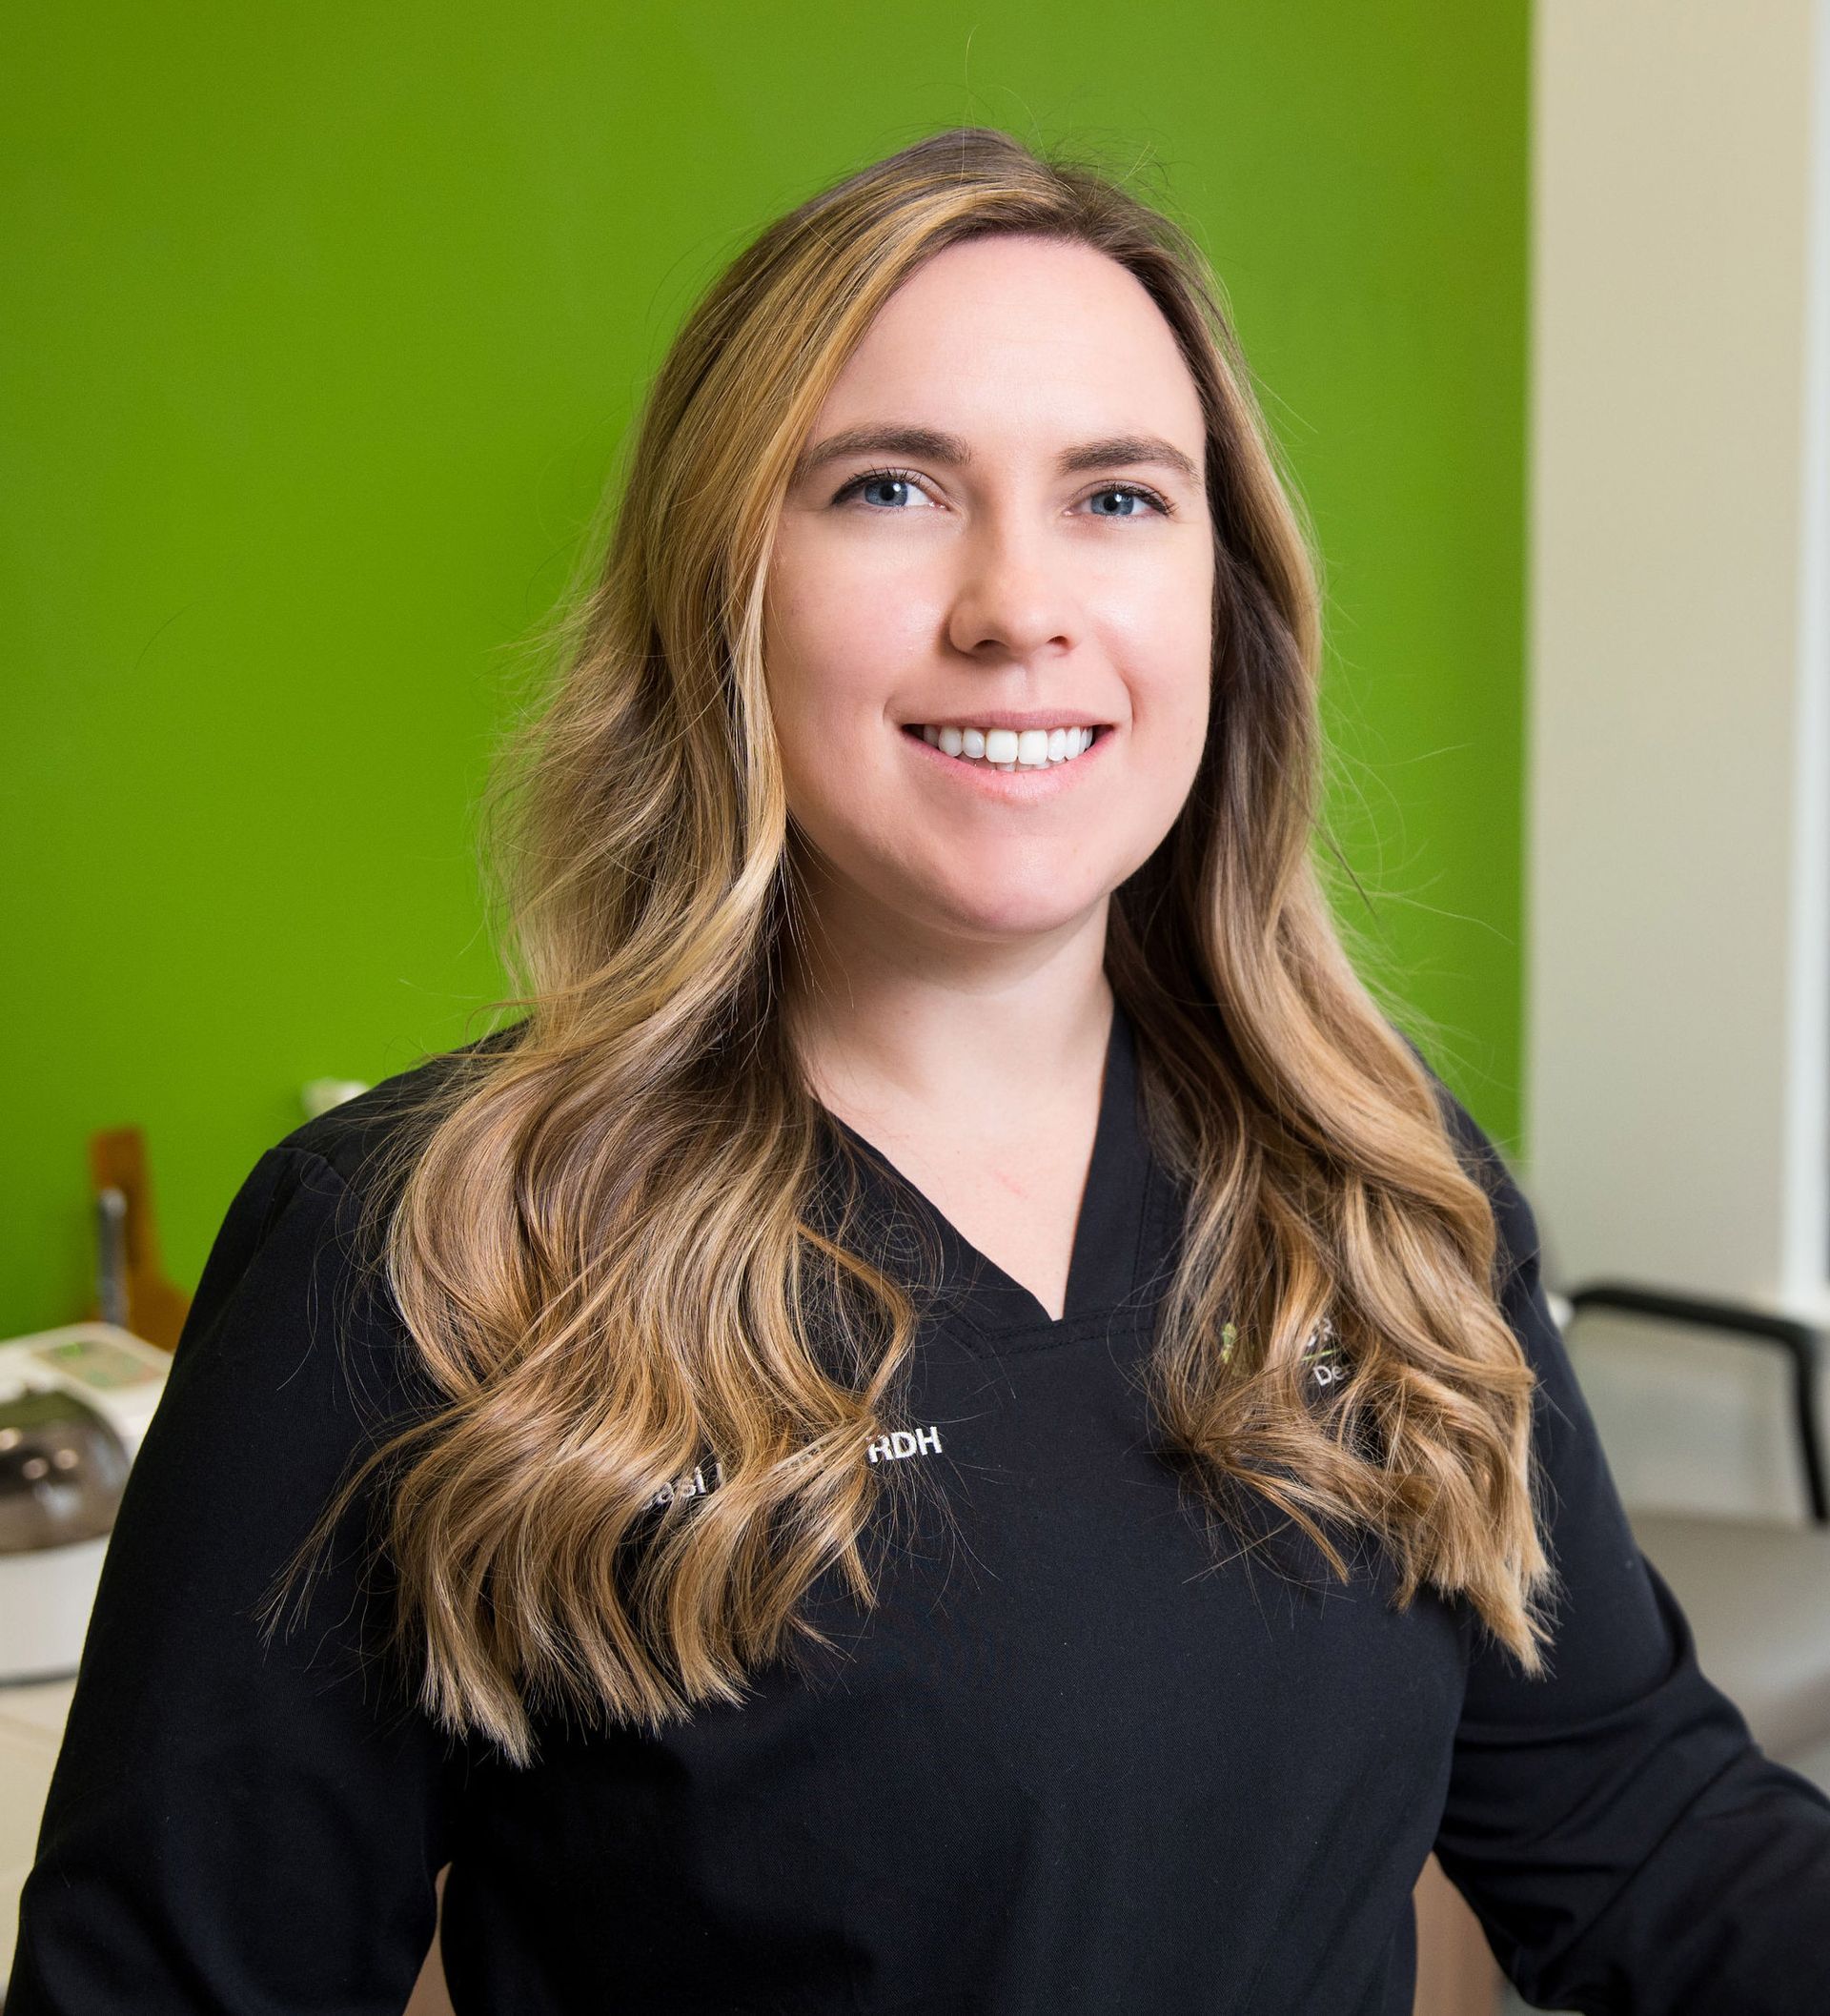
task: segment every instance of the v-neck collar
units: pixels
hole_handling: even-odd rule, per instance
[[[966,1341],[996,1348],[1073,1340],[1100,1328],[1138,1293],[1154,1260],[1152,1233],[1160,1234],[1167,1186],[1149,1147],[1140,1113],[1134,1031],[1122,1005],[1115,1000],[1091,1157],[1076,1227],[1062,1318],[1052,1319],[1039,1298],[971,1243],[885,1153],[827,1108],[821,1109],[844,1141],[856,1150],[867,1205],[891,1227],[905,1212],[917,1217],[941,1263],[928,1313],[930,1319]]]

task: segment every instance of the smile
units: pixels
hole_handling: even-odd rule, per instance
[[[1109,729],[1084,725],[1067,725],[1018,730],[950,724],[941,725],[908,723],[903,731],[906,736],[917,738],[947,758],[1006,773],[1024,769],[1040,770],[1074,763]]]

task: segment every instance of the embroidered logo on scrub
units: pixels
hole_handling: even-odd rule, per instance
[[[1312,1346],[1303,1354],[1304,1363],[1313,1361],[1312,1376],[1315,1384],[1324,1388],[1346,1377],[1349,1370],[1334,1340],[1336,1334],[1332,1318],[1324,1314],[1313,1334]]]
[[[1349,1372],[1335,1339],[1336,1332],[1332,1316],[1324,1315],[1311,1335],[1312,1343],[1301,1354],[1302,1362],[1312,1365],[1312,1377],[1316,1385],[1325,1388],[1346,1377]],[[1222,1362],[1230,1361],[1237,1337],[1236,1326],[1229,1321],[1222,1329]]]
[[[866,1456],[869,1464],[905,1459],[921,1455],[944,1453],[938,1426],[930,1425],[915,1430],[897,1430],[877,1438],[867,1445]],[[715,1456],[698,1465],[687,1475],[664,1484],[647,1501],[648,1510],[660,1509],[678,1499],[690,1499],[714,1490],[723,1479],[722,1468]]]
[[[902,1460],[921,1454],[943,1453],[938,1427],[928,1426],[916,1431],[896,1431],[870,1443],[867,1450],[867,1461],[873,1465],[885,1460]]]
[[[685,1476],[663,1484],[648,1501],[649,1509],[663,1507],[677,1498],[689,1498],[703,1495],[722,1481],[722,1468],[715,1456],[707,1463],[699,1464]],[[711,1474],[709,1479],[706,1473],[709,1466]]]

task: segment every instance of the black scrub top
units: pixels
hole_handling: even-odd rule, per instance
[[[1409,2016],[1415,1975],[1412,1889],[1433,1846],[1517,1986],[1539,2006],[1650,2016],[1805,2016],[1830,2007],[1830,1800],[1755,1747],[1738,1709],[1701,1675],[1679,1606],[1634,1542],[1540,1285],[1533,1215],[1485,1135],[1443,1088],[1445,1113],[1494,1199],[1508,1263],[1505,1309],[1541,1379],[1534,1410],[1563,1598],[1549,1680],[1522,1679],[1463,1602],[1422,1593],[1399,1615],[1384,1554],[1363,1547],[1351,1580],[1279,1573],[1213,1539],[1154,1442],[1138,1377],[1179,1235],[1182,1202],[1144,1136],[1131,1025],[1118,1011],[1062,1320],[963,1238],[860,1134],[837,1122],[886,1240],[936,1241],[944,1271],[919,1339],[905,1421],[868,1460],[919,1467],[869,1614],[823,1577],[807,1609],[837,1642],[763,1671],[742,1706],[706,1706],[662,1734],[590,1732],[537,1717],[538,1762],[518,1771],[478,1742],[452,1742],[360,1662],[372,1608],[344,1552],[298,1633],[262,1653],[250,1611],[335,1484],[365,1421],[417,1397],[404,1330],[371,1304],[335,1330],[361,1156],[411,1072],[301,1128],[260,1159],[228,1212],[120,1510],[23,1906],[9,2016],[397,2016],[435,1931],[435,1873],[447,1863],[442,1959],[458,2016],[729,2016],[733,2013],[1042,2016],[1181,2009],[1270,2016]]]

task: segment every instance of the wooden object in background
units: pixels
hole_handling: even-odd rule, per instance
[[[444,1889],[449,1867],[448,1863],[437,1873],[437,1916],[431,1945],[402,2016],[454,2016],[443,1968],[440,1943]]]
[[[84,1312],[87,1318],[116,1321],[139,1337],[169,1352],[175,1349],[191,1299],[164,1274],[160,1258],[143,1132],[135,1126],[92,1132],[89,1142],[89,1160],[98,1225],[105,1192],[117,1191],[126,1203],[122,1220],[125,1304],[119,1313],[103,1308],[99,1293]]]
[[[1498,2016],[1503,1979],[1479,1923],[1463,1897],[1444,1874],[1434,1855],[1429,1857],[1413,1892],[1417,1930],[1417,1979],[1413,2016]]]

